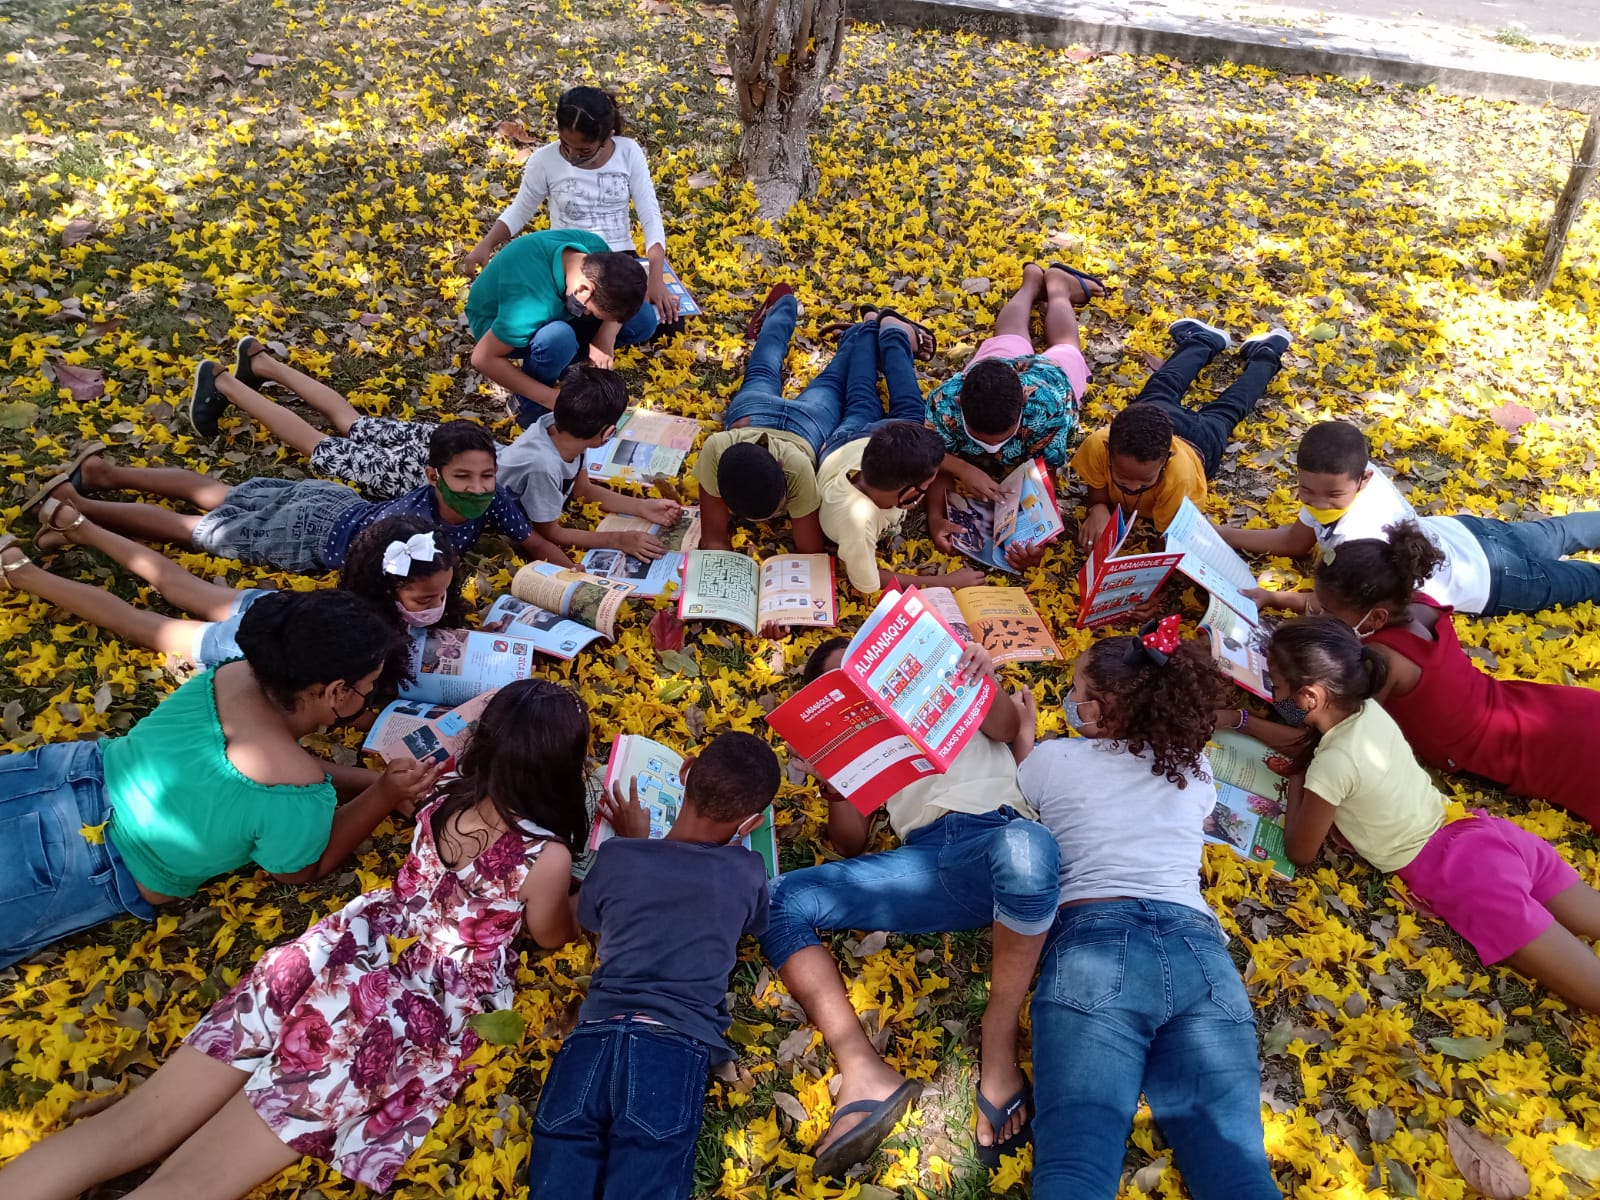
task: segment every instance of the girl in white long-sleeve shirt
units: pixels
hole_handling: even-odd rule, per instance
[[[548,201],[551,229],[585,229],[603,238],[614,251],[634,252],[631,205],[644,232],[649,279],[646,301],[667,324],[677,318],[677,303],[663,281],[666,261],[664,226],[644,151],[635,140],[622,136],[623,120],[614,98],[598,88],[579,86],[563,91],[556,106],[557,140],[538,149],[528,158],[517,196],[460,265],[463,272],[473,276],[500,246],[511,240]]]

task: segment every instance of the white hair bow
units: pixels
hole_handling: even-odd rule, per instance
[[[413,535],[405,541],[395,540],[385,548],[382,558],[382,569],[387,574],[397,576],[407,576],[415,562],[432,562],[438,557],[439,551],[432,532],[424,532]]]

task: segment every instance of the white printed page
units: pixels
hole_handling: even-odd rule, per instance
[[[694,551],[687,555],[679,615],[684,620],[726,620],[752,632],[756,631],[760,580],[758,563],[749,556],[731,551]]]
[[[831,556],[824,554],[773,557],[760,565],[758,624],[831,626],[835,624],[835,589]]]
[[[1253,623],[1258,619],[1259,611],[1256,605],[1241,593],[1256,586],[1255,576],[1243,559],[1225,543],[1206,516],[1186,497],[1166,532],[1166,549],[1184,554],[1177,568],[1198,585]]]

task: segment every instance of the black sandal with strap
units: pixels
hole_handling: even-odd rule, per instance
[[[938,345],[936,336],[930,328],[891,308],[879,308],[878,313],[880,322],[885,318],[896,319],[910,326],[914,332],[913,341],[914,357],[920,360],[930,360],[937,352]]]

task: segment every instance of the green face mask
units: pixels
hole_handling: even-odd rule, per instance
[[[449,507],[466,519],[471,520],[482,517],[489,509],[495,498],[496,492],[460,492],[453,489],[440,477],[435,484],[440,496]]]

